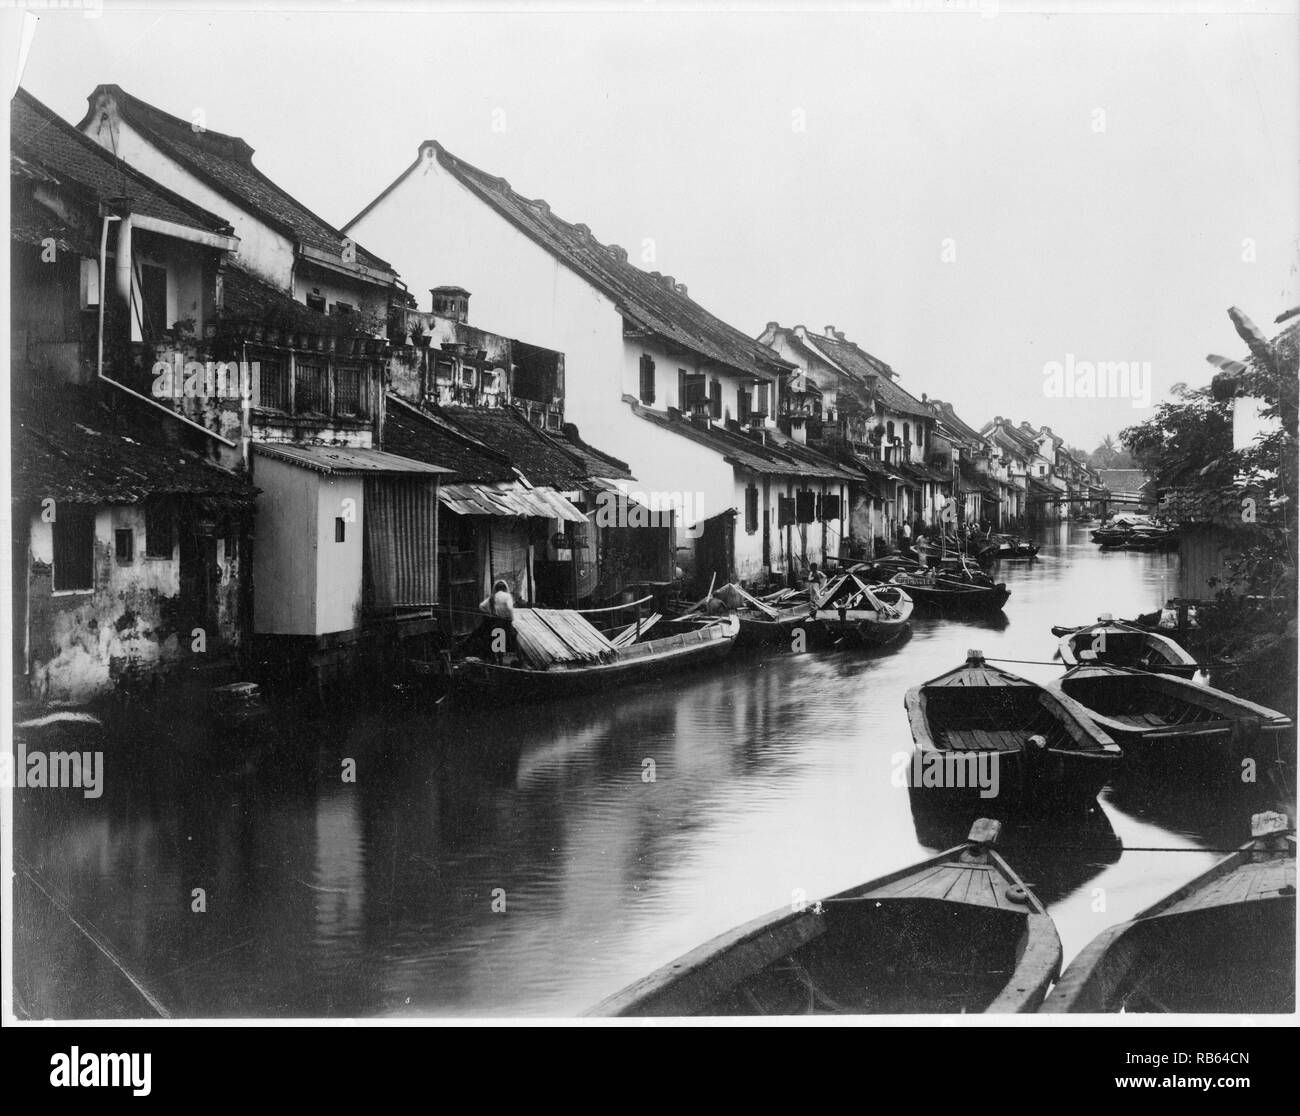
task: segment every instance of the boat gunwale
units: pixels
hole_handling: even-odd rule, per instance
[[[777,955],[768,965],[827,933],[822,911],[815,909],[823,903],[861,899],[876,890],[956,860],[975,846],[970,840],[936,855],[810,904],[799,912],[782,906],[717,935],[598,1002],[584,1016],[626,1016],[639,1013],[638,1007],[654,998],[671,994],[675,985],[703,973],[707,965],[759,938],[762,934],[792,927],[809,920],[818,929],[794,947]],[[1007,882],[1024,890],[1027,901],[1012,974],[1036,963],[1041,966],[1038,954],[1055,952],[1054,966],[1045,978],[1018,999],[1009,995],[1006,985],[983,1011],[1025,1011],[1024,1002],[1058,973],[1062,958],[1061,943],[1052,918],[1036,895],[993,848],[985,848],[984,855]],[[920,903],[976,908],[985,905],[943,898],[905,899],[883,897],[881,903],[897,902]],[[731,988],[762,971],[761,967],[732,981]],[[671,1016],[645,1015],[650,1018]]]

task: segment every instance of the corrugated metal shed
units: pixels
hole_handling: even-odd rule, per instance
[[[553,489],[545,487],[528,488],[517,482],[501,482],[493,484],[460,483],[445,485],[440,489],[439,497],[443,504],[456,514],[520,517],[559,518],[570,522],[587,523],[587,517],[579,509]]]
[[[450,473],[450,469],[373,449],[345,447],[306,446],[272,443],[257,443],[252,447],[257,454],[334,476],[392,474],[415,474],[438,475]]]

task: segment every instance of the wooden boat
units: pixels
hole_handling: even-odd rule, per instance
[[[1020,539],[1017,535],[997,534],[991,537],[996,546],[996,557],[1000,560],[1031,559],[1036,557],[1040,549],[1039,544]]]
[[[1063,954],[1056,929],[1039,900],[992,849],[1000,824],[983,818],[976,823],[967,842],[923,862],[798,909],[782,908],[723,934],[601,1002],[587,1014],[603,1016],[679,1016],[1027,1012],[1035,1010],[1058,971]]]
[[[1062,660],[1068,668],[1078,665],[1083,652],[1092,651],[1098,662],[1152,672],[1170,674],[1191,680],[1198,670],[1196,660],[1176,642],[1165,635],[1115,620],[1108,614],[1102,614],[1096,623],[1061,635],[1058,646]]]
[[[452,664],[452,682],[457,688],[486,693],[498,699],[550,697],[589,692],[610,686],[630,684],[688,667],[694,667],[722,658],[730,652],[739,633],[740,621],[733,612],[723,616],[660,620],[652,630],[656,637],[617,647],[611,642],[595,656],[590,653],[546,660],[523,652],[502,663],[473,657]],[[544,614],[543,623],[556,623],[554,613],[562,610],[522,610],[516,610],[515,630],[538,617],[527,614]],[[416,664],[430,669],[436,664]],[[521,652],[525,639],[520,631]]]
[[[1232,760],[1253,756],[1262,738],[1277,736],[1292,727],[1291,719],[1283,714],[1218,690],[1176,677],[1110,665],[1089,659],[1047,685],[1057,695],[1068,697],[1083,707],[1092,722],[1122,745],[1127,762],[1137,764],[1169,760],[1181,766],[1194,759],[1212,756]]]
[[[790,590],[773,594],[768,598],[754,597],[740,586],[730,582],[717,590],[714,596],[737,614],[740,626],[737,644],[752,645],[764,643],[779,643],[789,645],[794,629],[810,624],[813,605],[806,592]]]
[[[1001,610],[1011,595],[1005,584],[984,585],[939,574],[934,571],[900,571],[889,582],[906,591],[916,605],[940,611],[975,612],[995,612]]]
[[[1295,837],[1284,814],[1262,813],[1252,818],[1252,841],[1136,917],[1100,933],[1071,963],[1041,1008],[1044,1013],[1087,1013],[1122,1012],[1291,1014],[1295,1011],[1296,856]]]
[[[848,637],[867,645],[877,646],[892,642],[908,629],[913,603],[907,593],[895,586],[872,584],[851,571],[832,578],[819,600],[812,615],[821,628],[835,638]]]
[[[905,705],[916,750],[908,775],[913,797],[927,807],[944,808],[979,804],[987,810],[993,798],[1007,809],[1031,809],[1060,803],[1083,804],[1093,799],[1116,770],[1121,757],[1120,747],[1071,699],[985,662],[981,651],[970,650],[965,664],[906,692]]]

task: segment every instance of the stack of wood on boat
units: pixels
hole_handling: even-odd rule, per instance
[[[1035,1011],[1059,970],[1063,952],[1055,927],[1038,899],[992,847],[1000,828],[996,821],[979,819],[966,842],[938,856],[806,906],[784,907],[717,937],[600,1003],[588,1014],[602,1016],[645,1016],[936,1013],[1007,1013]]]
[[[785,589],[761,598],[753,596],[741,586],[734,583],[727,583],[712,594],[713,599],[719,601],[738,616],[740,627],[738,642],[745,644],[770,643],[789,643],[792,630],[809,622],[812,606],[807,593],[792,589]],[[685,616],[693,615],[700,606],[696,605]]]
[[[1117,741],[1125,751],[1126,765],[1171,763],[1181,769],[1198,760],[1210,760],[1234,769],[1243,758],[1261,762],[1271,757],[1257,754],[1262,739],[1279,739],[1293,726],[1288,716],[1219,690],[1176,677],[1108,665],[1091,659],[1092,652],[1083,652],[1085,661],[1048,685],[1052,692],[1077,702],[1094,724]]]
[[[1252,840],[1218,864],[1132,919],[1110,928],[1093,940],[1067,968],[1040,1010],[1050,1013],[1152,1012],[1179,1013],[1291,1013],[1295,1012],[1296,902],[1295,834],[1285,814],[1268,812],[1252,817]]]
[[[1168,636],[1116,620],[1108,613],[1103,613],[1095,624],[1071,630],[1061,635],[1058,646],[1062,660],[1067,667],[1078,665],[1084,652],[1093,652],[1097,661],[1105,664],[1174,675],[1190,679],[1198,672],[1197,662],[1185,649]]]
[[[908,594],[896,586],[870,583],[852,570],[832,578],[819,598],[813,615],[820,628],[836,639],[850,638],[865,645],[877,646],[891,642],[908,630],[913,603]]]
[[[979,650],[970,650],[965,664],[908,691],[904,700],[916,749],[908,774],[914,805],[933,809],[972,808],[1037,809],[1065,803],[1075,805],[1090,802],[1114,774],[1122,753],[1114,740],[1090,721],[1085,710],[1067,697],[987,663]]]
[[[1091,533],[1091,539],[1105,549],[1152,550],[1177,549],[1179,542],[1179,531],[1146,516],[1125,514],[1114,517]]]
[[[654,615],[607,638],[576,610],[516,609],[513,625],[519,652],[494,661],[471,656],[452,665],[452,680],[458,687],[487,693],[499,698],[545,697],[588,692],[610,685],[634,682],[725,656],[732,648],[740,627],[734,614],[695,617],[688,620],[670,620]]]

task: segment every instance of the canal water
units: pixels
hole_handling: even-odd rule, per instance
[[[883,651],[740,652],[722,665],[584,700],[495,708],[436,708],[396,697],[307,722],[281,715],[275,765],[231,763],[196,745],[196,712],[181,707],[159,731],[107,740],[103,796],[88,800],[75,790],[16,790],[15,988],[19,1009],[36,1018],[150,1016],[152,1002],[177,1017],[570,1016],[721,931],[805,896],[810,900],[915,862],[962,837],[915,816],[898,774],[911,742],[903,707],[904,691],[961,663],[968,649],[1035,663],[1001,665],[1040,681],[1059,674],[1050,626],[1146,612],[1176,593],[1177,554],[1099,552],[1083,526],[1049,530],[1038,560],[1000,565],[1012,596],[998,620],[914,619],[911,639]],[[1246,840],[1251,802],[1183,784],[1104,791],[1097,814],[1084,823],[1006,832],[1004,853],[1045,902],[1059,927],[1067,962],[1099,931],[1128,917],[1215,862],[1217,850]]]

